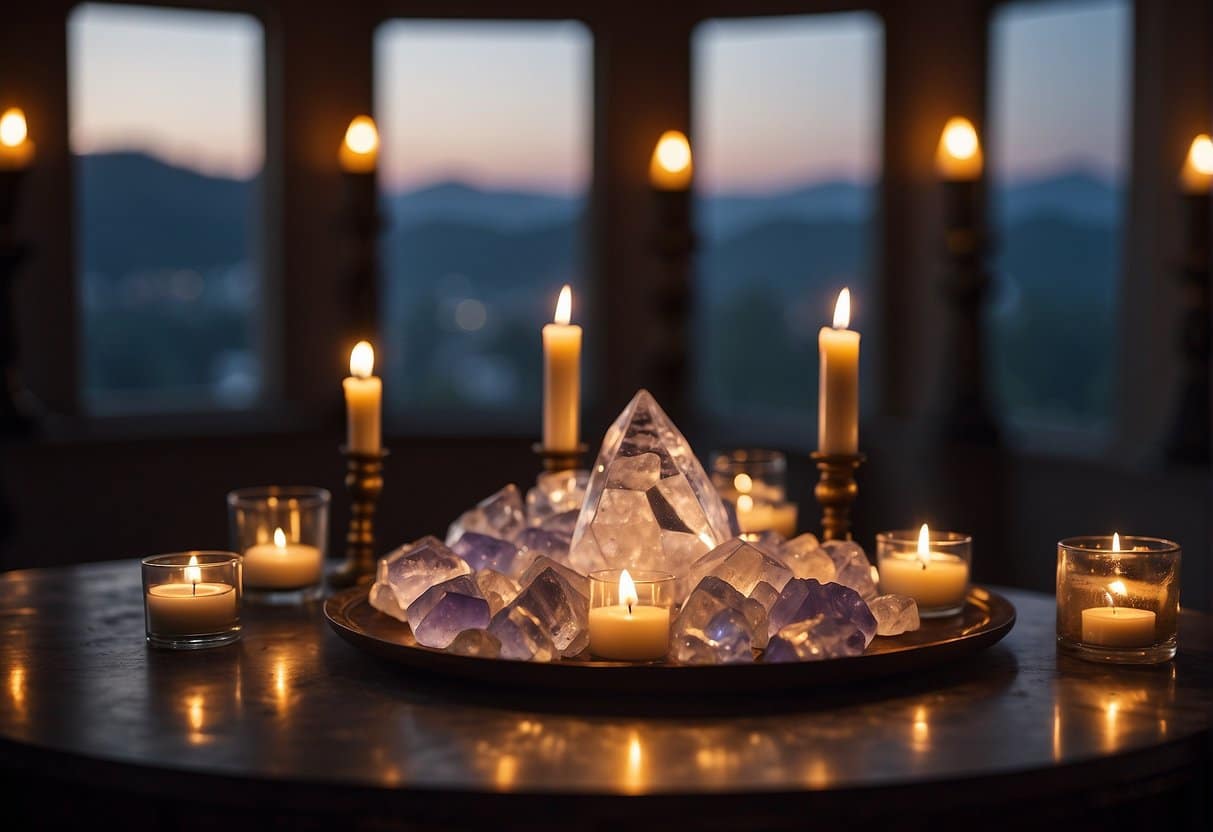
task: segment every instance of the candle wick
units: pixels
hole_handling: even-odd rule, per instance
[[[197,582],[192,582],[192,593],[195,597],[196,596],[196,592]]]
[[[628,601],[627,606],[628,614],[629,618],[632,614],[632,603]]]

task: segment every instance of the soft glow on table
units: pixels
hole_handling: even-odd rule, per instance
[[[619,578],[618,590],[619,604],[591,607],[589,615],[590,647],[592,653],[601,658],[631,661],[646,661],[659,658],[667,654],[669,643],[670,611],[667,607],[640,604],[635,584],[629,572],[624,568]]]
[[[381,416],[382,380],[373,375],[374,359],[374,350],[369,342],[361,341],[352,350],[350,360],[350,376],[342,381],[347,408],[347,444],[351,452],[377,454],[381,449]]]
[[[1180,176],[1182,190],[1187,193],[1198,194],[1208,194],[1213,188],[1213,141],[1208,134],[1199,134],[1192,142]]]
[[[917,553],[894,553],[881,558],[879,565],[880,589],[882,593],[904,595],[914,598],[921,610],[951,608],[963,605],[969,582],[969,566],[963,559],[955,555],[931,550],[929,526],[923,523],[919,531]]]
[[[981,176],[983,165],[983,156],[979,140],[974,126],[966,117],[952,117],[947,123],[941,135],[936,154],[936,169],[939,175],[946,180],[955,181],[975,180]]]
[[[544,326],[542,332],[544,372],[543,429],[542,441],[545,449],[559,451],[573,451],[579,446],[580,365],[582,327],[570,323],[572,299],[570,286],[566,285],[562,288],[557,302],[553,323]]]
[[[29,139],[27,122],[23,111],[18,108],[9,108],[0,117],[0,169],[18,169],[28,167],[34,159],[35,144]]]
[[[649,177],[651,186],[658,190],[675,191],[684,191],[690,187],[693,173],[693,157],[688,139],[682,132],[675,130],[665,131],[656,144],[651,160]]]
[[[243,554],[243,579],[245,587],[280,590],[300,588],[316,584],[322,579],[322,554],[318,547],[296,542],[288,542],[283,529],[278,528],[274,531],[272,543],[265,543],[252,546]]]
[[[361,115],[354,118],[348,127],[339,151],[339,162],[342,169],[348,173],[371,173],[376,169],[379,145],[379,136],[375,122],[370,116]]]
[[[819,432],[818,451],[824,454],[854,454],[858,452],[859,372],[860,334],[849,329],[850,313],[850,290],[843,287],[837,299],[832,327],[822,327],[818,338],[820,361],[819,388]]]

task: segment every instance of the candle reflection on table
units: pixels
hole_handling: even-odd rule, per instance
[[[626,757],[621,788],[626,794],[638,794],[645,790],[647,779],[645,754],[638,731],[632,730],[629,735],[626,751]]]
[[[928,719],[928,712],[925,706],[919,705],[915,709],[911,735],[911,746],[914,751],[920,753],[928,751],[930,747],[930,729]]]

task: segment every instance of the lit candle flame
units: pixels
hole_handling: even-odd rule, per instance
[[[1193,139],[1180,176],[1181,183],[1185,191],[1193,193],[1208,193],[1213,185],[1213,141],[1208,134],[1201,134]]]
[[[686,190],[690,185],[693,169],[693,159],[690,145],[686,135],[676,129],[664,132],[656,144],[650,163],[650,183],[655,187],[667,190]]]
[[[1121,545],[1120,538],[1118,533],[1114,533],[1113,537],[1112,546],[1112,552],[1121,552]]]
[[[964,160],[971,159],[979,150],[979,143],[976,131],[971,121],[963,117],[952,117],[946,124],[941,137],[943,148],[949,155],[958,160]]]
[[[840,292],[836,302],[833,319],[833,328],[838,329],[847,329],[849,326],[851,313],[850,312],[851,301],[849,289],[844,287]]]
[[[27,122],[23,111],[18,108],[9,108],[0,117],[0,143],[9,147],[17,147],[25,141],[28,135]]]
[[[275,546],[279,549],[285,549],[287,543],[285,534],[281,528],[276,528],[273,537]]]
[[[350,375],[359,378],[368,378],[372,376],[374,367],[374,349],[368,341],[359,341],[352,349],[350,359]]]
[[[747,474],[743,472],[736,475],[733,482],[735,490],[743,494],[747,494],[752,490],[753,484],[752,478]]]
[[[566,284],[561,289],[556,306],[553,321],[559,325],[569,325],[571,320],[571,307],[572,299],[570,286]]]
[[[926,569],[930,560],[930,540],[928,524],[925,523],[921,526],[918,538],[917,551],[917,555],[922,565],[922,569]]]
[[[355,154],[366,155],[376,152],[379,145],[379,137],[375,121],[368,115],[359,115],[351,121],[345,134],[344,141],[347,148]]]
[[[638,597],[634,581],[627,570],[623,569],[619,581],[619,587],[620,605],[626,605],[628,610],[628,614],[631,615],[633,606],[638,603]]]
[[[201,580],[201,569],[196,555],[191,555],[188,564],[185,568],[184,573],[184,580],[189,583],[193,584],[196,592],[196,586]]]

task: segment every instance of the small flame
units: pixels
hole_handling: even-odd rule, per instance
[[[638,603],[638,597],[634,581],[627,570],[625,568],[621,574],[619,582],[619,588],[620,604],[627,606],[630,615],[632,607]]]
[[[917,551],[918,558],[921,562],[924,569],[928,566],[930,559],[930,538],[928,525],[925,523],[921,526],[918,538]]]
[[[26,140],[28,133],[26,118],[23,111],[18,108],[9,108],[0,117],[0,144],[10,147],[16,147]]]
[[[943,133],[942,142],[946,152],[954,158],[964,160],[972,158],[979,151],[979,143],[976,131],[973,125],[967,118],[959,117],[952,117],[946,124]]]
[[[352,376],[359,378],[369,378],[373,374],[374,364],[374,349],[368,341],[360,341],[352,348],[350,359],[350,372]]]
[[[201,569],[196,555],[191,555],[187,566],[184,571],[184,579],[187,583],[196,584],[200,582],[202,577],[201,573]]]
[[[849,288],[844,287],[840,292],[837,299],[833,319],[833,328],[838,329],[848,329],[850,321],[850,308],[851,304]]]
[[[571,320],[571,307],[572,299],[570,286],[566,284],[562,288],[558,298],[554,316],[554,323],[561,325],[568,325]]]
[[[660,138],[655,148],[654,157],[659,166],[670,173],[677,173],[683,171],[692,164],[692,154],[688,139],[681,131],[671,130],[665,132]]]
[[[361,115],[354,118],[350,123],[347,129],[344,140],[346,147],[353,152],[362,155],[370,154],[376,151],[379,145],[379,136],[375,122],[370,116]]]
[[[1120,538],[1118,533],[1114,533],[1113,537],[1112,546],[1112,552],[1121,552],[1121,545]]]
[[[752,478],[747,473],[739,473],[734,478],[733,484],[736,491],[743,494],[747,494],[752,490],[753,484]]]
[[[738,496],[736,507],[739,512],[750,512],[753,508],[753,498],[747,494],[743,494]]]
[[[279,549],[285,549],[286,545],[286,536],[281,528],[277,528],[274,533],[273,537],[275,546]]]
[[[1200,174],[1213,175],[1213,141],[1208,134],[1200,134],[1193,141],[1190,147],[1188,158],[1189,165]]]

